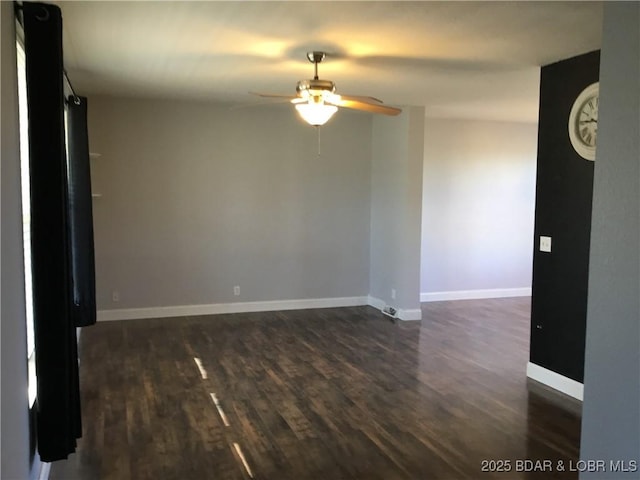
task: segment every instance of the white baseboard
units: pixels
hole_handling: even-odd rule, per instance
[[[531,296],[531,287],[522,287],[520,288],[488,289],[474,290],[447,291],[445,292],[425,292],[420,294],[420,298],[421,302],[445,301],[452,300],[484,299],[491,298],[500,298],[526,296]]]
[[[397,309],[396,316],[399,320],[409,321],[422,320],[422,313],[421,309]],[[384,307],[387,306],[386,302],[378,298],[372,296],[368,296],[367,303],[370,306],[382,311]]]
[[[367,298],[367,304],[379,310],[381,310],[386,306],[386,302],[378,298],[369,295]]]
[[[527,377],[537,381],[552,388],[568,395],[581,401],[583,400],[583,384],[574,380],[557,373],[533,363],[528,362],[527,367]]]
[[[49,478],[51,463],[45,462],[43,462],[42,465],[38,479],[39,480],[48,480]]]
[[[422,313],[421,309],[398,309],[398,319],[406,321],[418,321],[422,320]]]
[[[36,450],[34,457],[31,467],[30,475],[29,476],[30,480],[48,480],[49,478],[51,463],[47,462],[42,462],[39,455]]]
[[[357,306],[368,305],[368,297],[349,297],[269,301],[226,303],[198,305],[188,305],[124,309],[102,310],[97,312],[97,321],[106,321],[140,319],[207,315],[229,313],[240,313],[287,310]]]

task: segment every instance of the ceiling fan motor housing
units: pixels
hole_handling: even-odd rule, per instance
[[[335,93],[336,88],[334,82],[329,80],[316,79],[300,80],[297,84],[296,90],[298,95],[303,98],[322,96]]]

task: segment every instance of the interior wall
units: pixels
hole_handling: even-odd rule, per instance
[[[376,116],[373,121],[373,131],[371,221],[371,263],[370,294],[374,299],[373,303],[377,306],[389,305],[398,309],[400,318],[415,320],[421,318],[420,305],[420,234],[421,230],[422,164],[424,153],[424,108],[406,108],[399,117]]]
[[[606,472],[593,470],[581,473],[580,478],[637,478],[640,467],[640,162],[640,98],[638,94],[640,79],[640,4],[636,2],[605,2],[602,53],[600,67],[600,88],[598,140],[594,180],[586,335],[583,414],[582,423],[581,459],[585,460],[602,459],[607,467]]]
[[[303,123],[288,105],[237,109],[194,102],[92,97],[88,102],[90,149],[102,155],[92,160],[93,191],[102,195],[94,200],[97,297],[98,309],[130,308],[363,296],[367,296],[369,273],[371,115],[341,110],[328,124],[320,128],[320,144],[316,129]],[[240,296],[234,296],[234,286],[240,286]],[[120,301],[113,302],[115,291]]]
[[[505,295],[514,289],[525,292],[531,285],[536,170],[537,124],[471,120],[427,118],[425,125],[425,146],[423,172],[421,288],[423,300],[482,296],[492,290],[497,295]]]
[[[533,260],[530,363],[579,383],[583,382],[591,217],[591,209],[593,190],[594,162],[581,157],[572,146],[568,133],[568,120],[575,100],[585,88],[598,81],[600,52],[595,51],[541,67],[541,76],[534,240],[546,235],[552,239],[550,252],[543,251],[536,245]]]
[[[1,315],[0,319],[1,363],[1,450],[0,477],[4,479],[29,479],[29,433],[28,416],[26,324],[23,257],[19,138],[14,8],[13,2],[0,2],[1,71],[1,155],[0,160],[1,176]]]

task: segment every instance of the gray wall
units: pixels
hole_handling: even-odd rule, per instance
[[[424,108],[408,108],[398,117],[376,116],[373,121],[373,132],[371,222],[371,265],[370,294],[389,305],[405,310],[419,310],[421,210],[422,186],[422,166],[424,151]],[[391,298],[391,289],[396,290],[396,299]]]
[[[585,460],[592,459],[636,461],[640,470],[640,252],[640,167],[640,34],[640,3],[611,2],[604,5],[603,41],[600,70],[600,100],[598,146],[595,167],[588,304],[581,456]],[[627,474],[594,472],[582,474],[580,478],[638,478],[638,470]]]
[[[300,121],[289,106],[231,109],[210,104],[91,96],[89,103],[90,149],[103,155],[92,161],[94,191],[104,195],[94,200],[94,211],[98,309],[170,306],[274,300],[367,296],[369,283],[371,116],[342,110],[321,131],[320,158],[316,130]],[[112,303],[112,291],[119,291],[120,302]],[[234,285],[241,286],[241,296],[233,296]]]
[[[1,450],[0,479],[26,479],[29,475],[28,405],[27,382],[26,337],[21,198],[16,62],[15,27],[12,2],[0,2],[1,70],[1,155],[0,159],[1,195],[1,314],[0,322],[1,360]]]
[[[423,180],[421,292],[426,293],[494,289],[526,288],[531,286],[536,169],[537,124],[427,118],[425,125],[425,143]]]

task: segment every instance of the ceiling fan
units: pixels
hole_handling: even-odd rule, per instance
[[[282,98],[290,101],[304,120],[311,125],[316,126],[324,125],[340,107],[393,116],[401,113],[401,109],[384,105],[382,101],[373,97],[363,96],[340,95],[335,93],[336,87],[333,81],[318,78],[318,64],[322,62],[325,57],[325,52],[314,51],[306,53],[308,60],[314,64],[315,75],[313,79],[302,80],[297,83],[296,90],[296,96],[250,92],[261,97],[276,98]]]

